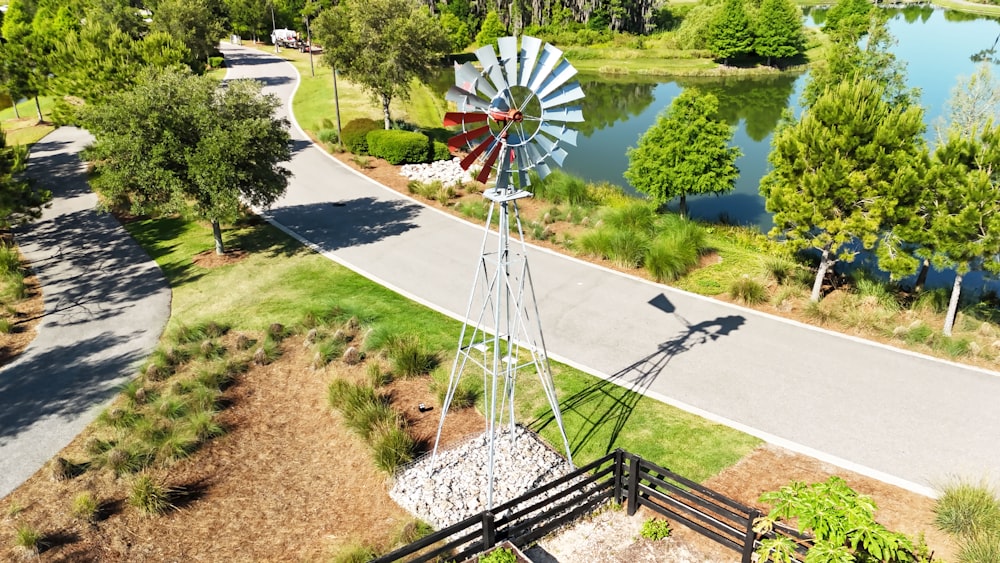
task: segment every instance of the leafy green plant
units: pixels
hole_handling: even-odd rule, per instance
[[[352,120],[343,126],[341,132],[343,143],[349,151],[357,155],[368,155],[367,134],[374,130],[383,129],[384,123],[368,118],[360,118]]]
[[[143,474],[136,477],[131,484],[127,501],[132,506],[138,509],[143,515],[150,516],[160,515],[173,507],[170,501],[170,490],[147,474]]]
[[[833,476],[824,482],[809,484],[794,482],[776,491],[761,494],[760,501],[774,506],[769,513],[755,522],[754,530],[759,533],[770,533],[778,520],[795,520],[799,531],[813,536],[815,541],[806,558],[807,563],[860,562],[879,561],[887,563],[905,563],[928,560],[922,545],[919,549],[907,536],[889,530],[875,521],[874,516],[877,506],[871,498],[857,493],[840,477]],[[761,561],[790,562],[794,556],[795,544],[788,537],[763,539],[757,553]]]
[[[767,288],[762,284],[756,280],[745,276],[741,276],[732,282],[729,289],[729,295],[735,299],[749,305],[756,305],[766,302],[768,298]]]
[[[516,555],[514,554],[513,550],[502,547],[497,547],[485,555],[480,556],[478,560],[481,563],[516,563],[517,561]]]
[[[376,129],[367,133],[366,140],[369,154],[376,157],[381,158],[394,165],[427,162],[432,151],[431,140],[422,133],[409,131]]]
[[[640,531],[640,537],[654,541],[664,539],[670,536],[671,532],[671,528],[669,524],[666,520],[652,518],[645,521],[644,522]]]
[[[942,494],[934,504],[935,524],[939,529],[955,536],[970,536],[985,530],[1000,531],[1000,500],[985,482],[976,483],[960,480],[943,487]]]

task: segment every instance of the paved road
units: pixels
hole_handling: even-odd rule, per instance
[[[96,198],[85,181],[83,165],[76,154],[92,139],[80,129],[62,127],[32,147],[27,174],[53,192],[53,202],[40,219],[15,231],[16,239],[41,281],[46,309],[35,339],[19,359],[0,370],[0,498],[8,494],[52,457],[94,419],[101,408],[155,346],[170,313],[170,291],[159,268],[110,215],[94,212]]]
[[[951,476],[985,477],[1000,485],[1000,378],[997,373],[963,367],[850,338],[633,278],[538,248],[528,253],[548,349],[552,356],[586,371],[634,387],[651,396],[783,445],[924,493]],[[272,208],[268,216],[279,226],[310,243],[331,258],[413,298],[459,318],[463,317],[482,238],[481,228],[420,205],[357,174],[309,144],[300,129],[292,127],[296,148],[290,167],[294,175],[288,194]],[[289,101],[298,82],[294,67],[266,53],[230,46],[225,48],[231,76],[263,79],[269,92]],[[630,416],[627,407],[604,415],[602,423],[615,424]],[[578,400],[572,408],[584,410],[604,407]],[[574,445],[583,437],[570,436]]]

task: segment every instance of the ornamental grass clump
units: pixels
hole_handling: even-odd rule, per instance
[[[757,305],[766,302],[768,298],[767,288],[757,280],[743,276],[733,281],[730,285],[729,294],[732,298],[748,305]]]
[[[957,558],[960,563],[1000,563],[1000,501],[992,488],[984,482],[976,483],[960,480],[945,486],[934,507],[935,525],[955,538],[958,544],[958,554]]]
[[[143,474],[136,477],[131,483],[127,500],[128,504],[136,508],[145,516],[155,516],[162,515],[173,506],[170,500],[170,490],[164,485],[149,475]]]
[[[436,355],[426,350],[424,345],[416,335],[397,335],[390,338],[385,345],[386,354],[390,362],[392,372],[395,376],[406,378],[429,373],[438,365],[439,361]]]
[[[88,491],[84,491],[79,493],[73,498],[70,511],[73,517],[84,522],[95,523],[98,519],[100,504],[92,492]]]
[[[43,547],[44,535],[35,527],[30,524],[21,522],[15,527],[14,543],[15,549],[23,555],[27,557],[37,557]]]

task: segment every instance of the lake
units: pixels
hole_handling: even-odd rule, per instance
[[[685,88],[694,87],[711,92],[719,98],[721,115],[736,129],[733,141],[744,151],[737,164],[741,172],[734,191],[722,196],[702,196],[687,199],[691,216],[711,220],[723,219],[733,223],[754,225],[766,231],[773,224],[758,190],[760,178],[767,172],[772,132],[785,108],[799,112],[798,102],[808,74],[749,78],[662,78],[581,76],[580,80],[587,97],[583,102],[586,121],[578,128],[582,133],[577,147],[570,149],[563,169],[591,181],[608,181],[631,189],[622,174],[629,164],[625,152],[655,121],[656,117]],[[898,43],[892,48],[898,59],[905,62],[909,85],[919,88],[928,126],[927,140],[934,141],[933,123],[942,114],[946,101],[960,76],[970,76],[976,69],[975,56],[992,47],[1000,34],[1000,21],[920,5],[893,10],[888,27]],[[813,9],[806,18],[807,25],[820,25],[826,11]]]

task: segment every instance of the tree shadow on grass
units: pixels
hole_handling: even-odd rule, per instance
[[[559,406],[566,428],[571,450],[574,455],[594,439],[607,435],[604,453],[609,453],[616,448],[618,439],[640,400],[673,358],[699,345],[706,344],[725,336],[738,329],[745,323],[745,317],[738,315],[729,315],[697,323],[692,325],[681,319],[687,327],[680,333],[658,345],[657,350],[613,374],[561,400]],[[544,414],[529,423],[528,427],[535,432],[540,432],[555,420],[551,410],[547,410]],[[673,305],[662,295],[651,300],[650,304],[670,314],[674,313]]]

